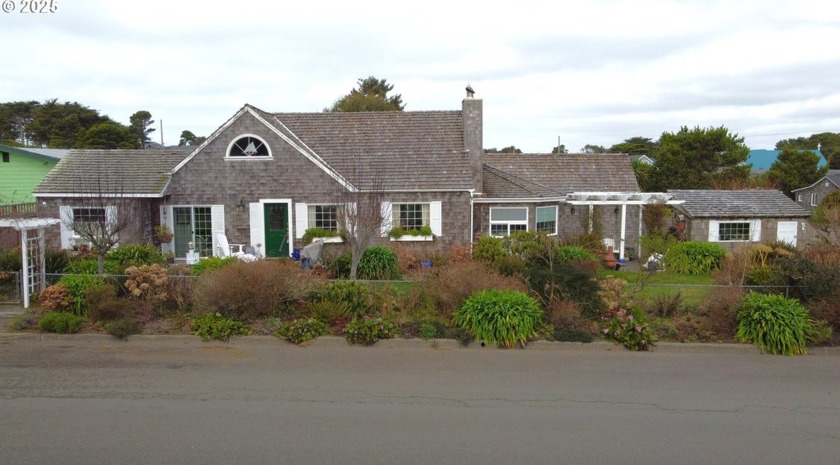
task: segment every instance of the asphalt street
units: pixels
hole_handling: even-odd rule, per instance
[[[704,348],[633,353],[616,346],[541,346],[511,350],[399,341],[367,348],[348,345],[339,339],[320,339],[307,347],[296,347],[270,337],[239,338],[231,343],[203,342],[194,337],[137,337],[125,342],[106,337],[72,336],[0,335],[0,464],[389,464],[499,464],[503,463],[642,464],[832,464],[840,458],[840,356],[830,351],[799,357],[762,356],[755,351]]]

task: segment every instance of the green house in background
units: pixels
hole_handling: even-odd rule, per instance
[[[36,201],[31,192],[41,181],[44,177],[70,150],[64,149],[47,149],[28,147],[17,147],[0,144],[0,205],[27,203]]]

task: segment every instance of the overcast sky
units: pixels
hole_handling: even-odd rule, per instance
[[[15,12],[0,14],[4,64],[0,69],[0,101],[45,100],[76,101],[125,124],[136,110],[150,110],[158,128],[152,139],[159,142],[161,119],[165,144],[175,144],[184,128],[206,137],[246,103],[271,112],[318,112],[352,89],[360,77],[386,78],[406,104],[406,111],[460,109],[468,82],[484,102],[484,146],[501,148],[512,144],[526,152],[549,152],[560,141],[573,152],[588,144],[609,146],[635,136],[658,139],[662,132],[677,132],[681,126],[724,126],[743,137],[750,148],[772,148],[778,140],[824,132],[840,132],[840,8],[832,1],[675,0],[495,2],[421,1],[174,1],[56,0],[56,13],[20,14],[24,3],[44,3],[50,0],[2,0],[4,11],[13,5]]]

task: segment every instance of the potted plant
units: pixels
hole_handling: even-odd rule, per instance
[[[165,224],[161,224],[154,228],[154,236],[156,240],[160,243],[166,243],[170,242],[173,238],[173,234],[169,228]]]

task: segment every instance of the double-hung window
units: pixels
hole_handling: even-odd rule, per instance
[[[528,231],[528,211],[527,207],[498,207],[490,209],[490,235],[496,237],[508,236],[515,231]]]

